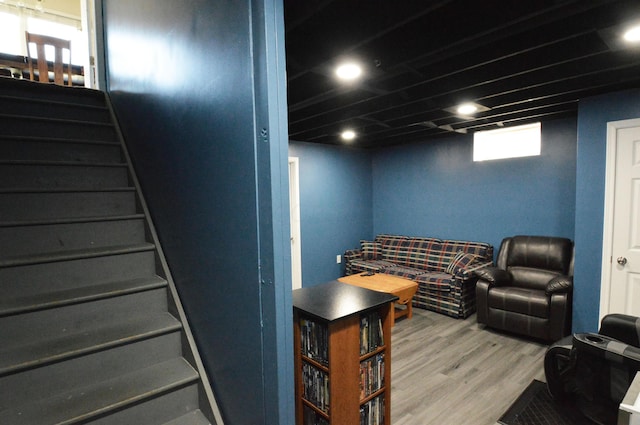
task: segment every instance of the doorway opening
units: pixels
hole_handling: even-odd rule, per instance
[[[24,58],[28,55],[25,37],[25,32],[46,35],[71,41],[71,63],[74,67],[83,70],[73,77],[74,85],[81,85],[91,88],[100,88],[98,72],[98,43],[96,37],[96,2],[101,8],[101,0],[1,0],[0,5],[0,25],[3,35],[0,39],[0,59],[4,59],[8,63],[15,62],[16,58]],[[13,70],[12,75],[21,75]],[[47,58],[54,53],[47,53]]]

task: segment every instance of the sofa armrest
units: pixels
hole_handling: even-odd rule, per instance
[[[508,271],[494,267],[486,267],[475,271],[475,274],[481,279],[487,282],[492,286],[502,286],[510,284],[512,280],[512,276]]]
[[[360,249],[349,249],[351,250],[346,250],[343,255],[345,261],[348,262],[358,259],[362,259],[362,250]]]
[[[343,255],[344,259],[345,269],[345,275],[350,275],[355,273],[352,264],[354,260],[362,259],[362,249],[351,249],[345,251]]]
[[[572,292],[573,286],[573,278],[570,276],[566,276],[558,276],[549,281],[545,289],[545,292],[547,295],[564,293],[568,293]]]

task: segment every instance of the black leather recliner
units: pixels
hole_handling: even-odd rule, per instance
[[[578,334],[564,338],[550,346],[545,355],[544,366],[548,390],[554,399],[567,405],[569,403],[595,424],[615,424],[619,406],[640,367],[640,318],[621,314],[609,314],[602,319],[599,332]]]
[[[494,328],[548,341],[556,341],[571,333],[573,277],[573,242],[567,238],[536,236],[515,236],[504,239],[501,244],[495,267],[485,268],[477,271],[478,280],[476,288],[477,322]]]

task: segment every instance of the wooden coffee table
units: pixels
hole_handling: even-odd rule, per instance
[[[392,326],[396,319],[405,316],[410,319],[412,316],[412,299],[416,292],[418,287],[417,283],[410,280],[382,273],[378,273],[368,276],[363,273],[359,273],[339,278],[338,281],[348,284],[365,288],[381,292],[389,293],[398,297],[397,303],[407,307],[403,309],[393,309],[395,313],[392,322]]]

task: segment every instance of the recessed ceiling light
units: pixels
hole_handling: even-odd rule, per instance
[[[465,102],[455,106],[443,109],[450,113],[460,117],[467,118],[471,117],[475,114],[481,112],[485,112],[491,109],[487,107],[474,102]]]
[[[635,43],[640,42],[640,25],[635,25],[637,26],[632,27],[626,31],[623,35],[623,38],[625,41]]]
[[[465,103],[460,105],[459,105],[456,110],[458,114],[463,115],[471,115],[477,112],[478,111],[478,107],[474,104],[470,103]]]
[[[338,66],[335,71],[338,78],[347,81],[351,81],[356,79],[360,77],[362,73],[362,68],[358,64],[354,63],[345,63]]]
[[[341,138],[346,141],[350,141],[356,138],[356,134],[354,131],[350,130],[346,130],[341,133]]]

